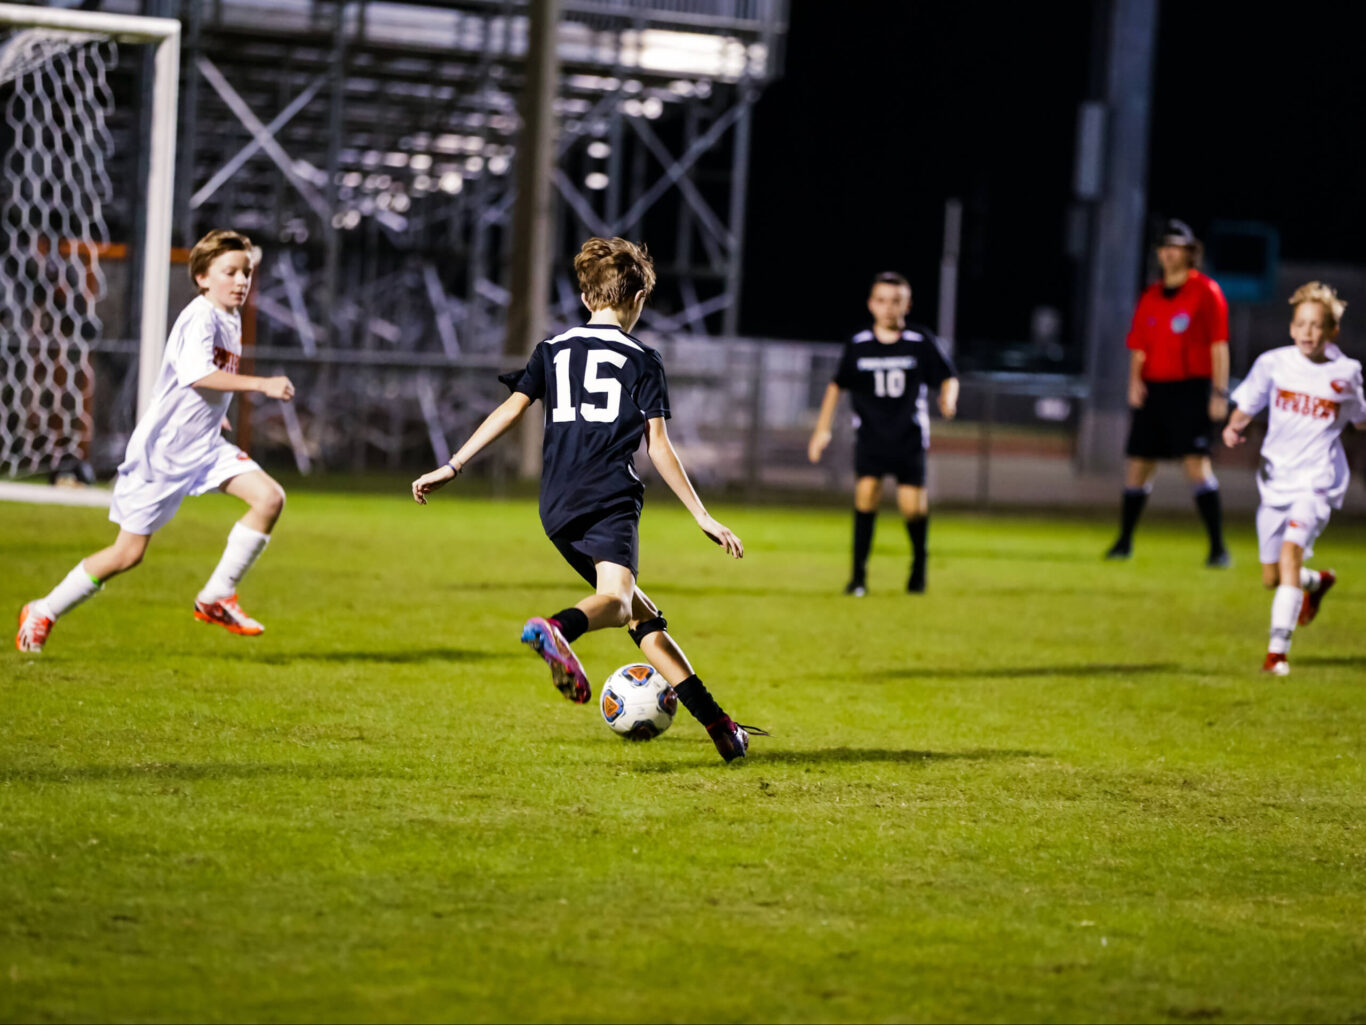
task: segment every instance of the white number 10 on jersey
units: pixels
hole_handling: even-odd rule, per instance
[[[874,371],[874,380],[875,396],[880,397],[899,397],[905,392],[905,374],[904,370],[894,368],[890,369],[879,369]]]
[[[566,348],[554,356],[556,388],[556,401],[552,413],[553,422],[572,422],[580,413],[587,422],[611,423],[616,420],[620,411],[621,383],[612,376],[599,376],[600,369],[606,364],[619,368],[626,364],[627,356],[608,350],[588,350],[583,383],[583,392],[604,396],[604,405],[596,405],[585,400],[576,410],[572,402],[570,363],[572,350]]]

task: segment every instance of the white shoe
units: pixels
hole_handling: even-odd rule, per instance
[[[25,605],[19,615],[19,627],[16,637],[16,647],[18,651],[37,653],[41,652],[55,622],[55,618],[45,612],[46,608],[45,603],[33,602]]]

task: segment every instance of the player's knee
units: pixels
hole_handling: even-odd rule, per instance
[[[145,549],[120,548],[116,550],[116,564],[117,572],[125,572],[139,565],[144,557]]]
[[[251,503],[257,513],[268,518],[273,522],[280,516],[285,505],[286,497],[284,490],[277,484],[273,482]]]
[[[611,617],[612,626],[626,626],[630,621],[631,604],[629,600],[614,596],[603,596],[613,598],[612,604],[605,610],[605,614]]]
[[[652,618],[635,622],[629,625],[629,633],[633,641],[640,646],[645,637],[652,633],[667,631],[667,620],[656,612],[656,615]]]

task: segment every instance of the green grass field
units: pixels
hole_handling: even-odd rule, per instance
[[[1250,523],[1233,524],[1234,571],[1206,572],[1195,518],[1147,524],[1131,564],[1102,563],[1111,520],[936,516],[929,596],[903,595],[906,537],[893,514],[882,516],[868,599],[843,598],[849,530],[844,511],[717,507],[748,545],[744,562],[726,561],[658,488],[642,524],[643,580],[704,679],[736,719],[770,728],[745,764],[727,769],[686,712],[660,740],[632,746],[611,735],[595,709],[570,706],[516,641],[522,619],[571,604],[581,587],[541,535],[533,503],[462,498],[449,489],[421,510],[397,480],[391,495],[294,493],[272,545],[243,588],[243,602],[270,630],[254,641],[193,622],[189,608],[239,508],[224,496],[193,500],[153,544],[146,563],[56,626],[46,654],[0,658],[0,1019],[7,1021],[347,1020],[590,1021],[1363,1021],[1366,1013],[1366,529],[1334,523],[1319,547],[1343,578],[1317,623],[1297,634],[1288,680],[1260,676],[1270,597],[1260,589]],[[102,511],[0,505],[0,607],[13,613],[113,535]],[[623,631],[589,636],[576,645],[595,681],[638,654]]]

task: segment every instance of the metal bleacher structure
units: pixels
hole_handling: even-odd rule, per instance
[[[266,250],[254,302],[254,372],[291,374],[299,388],[293,406],[259,400],[242,424],[257,449],[288,448],[298,466],[379,467],[438,457],[486,412],[499,387],[490,371],[511,361],[503,354],[519,128],[518,100],[526,71],[530,0],[85,0],[84,8],[180,18],[183,30],[173,243],[183,248],[211,227],[231,226],[250,234]],[[641,328],[659,335],[735,335],[741,283],[751,112],[765,85],[780,73],[788,0],[559,0],[551,324],[574,322],[580,313],[570,260],[589,233],[648,238],[662,281]],[[98,413],[106,466],[132,425],[129,342],[107,340],[97,346],[107,382],[124,375]],[[137,60],[121,59],[113,131],[126,155],[138,136]],[[109,208],[112,237],[137,238],[135,199]],[[188,294],[172,292],[172,317]]]

